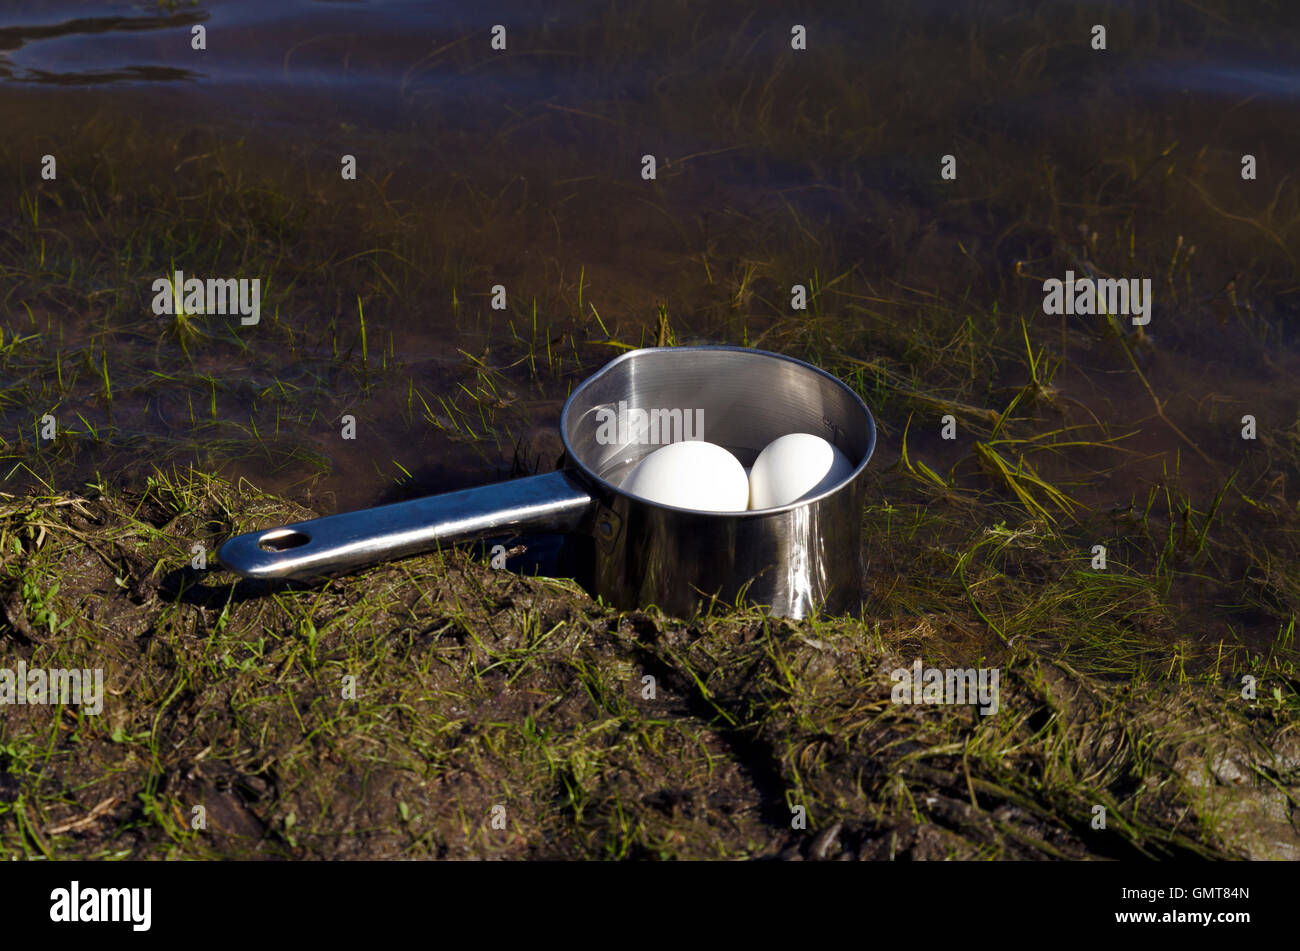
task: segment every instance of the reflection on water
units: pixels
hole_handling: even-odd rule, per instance
[[[1159,88],[1196,93],[1202,95],[1233,98],[1258,95],[1291,99],[1300,98],[1300,66],[1293,65],[1268,68],[1246,62],[1202,63],[1179,67],[1152,67],[1139,73],[1136,78]]]
[[[108,16],[76,16],[64,5],[40,4],[41,11],[34,9],[26,13],[7,11],[5,25],[0,26],[0,74],[9,80],[67,85],[113,81],[186,79],[200,75],[191,68],[171,64],[122,62],[137,57],[150,59],[154,42],[130,42],[130,35],[171,30],[173,48],[178,31],[208,20],[208,14],[198,11]]]
[[[502,21],[519,30],[560,23],[567,16],[579,16],[594,5],[578,0],[549,5],[545,12],[536,4],[513,0],[488,7],[464,0],[433,3],[426,0],[372,0],[368,2],[332,2],[328,0],[228,0],[204,3],[106,4],[60,1],[9,5],[0,15],[0,49],[5,77],[13,81],[65,84],[102,81],[109,75],[125,81],[203,78],[211,83],[318,84],[346,87],[376,83],[395,89],[408,83],[430,50],[427,40],[449,30],[480,30]],[[203,24],[205,50],[194,49],[193,26]]]

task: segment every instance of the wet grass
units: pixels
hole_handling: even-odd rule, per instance
[[[0,723],[0,853],[8,856],[1044,858],[1297,857],[1296,616],[1300,608],[1300,420],[1293,395],[1300,191],[1282,176],[1297,143],[1275,134],[1267,101],[1205,105],[1129,98],[1122,68],[1100,71],[1058,37],[1092,22],[1085,7],[966,25],[936,14],[925,30],[898,11],[814,61],[782,59],[786,28],[672,3],[679,16],[636,6],[539,45],[557,53],[487,64],[461,43],[414,69],[409,95],[439,100],[420,75],[483,76],[485,111],[394,133],[371,152],[322,126],[284,144],[234,136],[219,125],[174,128],[67,104],[60,130],[8,104],[0,169],[0,664],[106,668],[104,715],[67,707],[8,707]],[[552,467],[561,399],[603,361],[630,347],[706,341],[777,349],[827,367],[864,395],[881,428],[864,522],[870,601],[864,617],[777,621],[743,605],[687,619],[607,608],[569,581],[492,570],[481,550],[447,551],[308,586],[266,587],[192,565],[232,532]],[[1153,278],[1154,320],[1042,316],[1042,280],[1076,274]],[[180,268],[189,276],[262,278],[262,323],[200,313],[154,317],[150,285]],[[999,668],[1000,710],[891,703],[891,670],[924,665]],[[493,83],[547,76],[572,59],[576,82],[606,77],[647,49],[662,51],[618,96],[579,106],[561,92],[502,110]],[[1080,140],[1065,142],[1026,101],[1070,94]],[[1159,17],[1122,11],[1108,20],[1121,65],[1124,36],[1157,43]],[[1246,129],[1269,180],[1240,182],[1236,138]],[[362,153],[359,181],[339,179],[338,151]],[[1193,28],[1160,55],[1188,55],[1207,39]],[[34,175],[45,150],[60,155],[57,181]],[[939,155],[959,155],[957,182],[938,180]],[[416,146],[432,134],[445,145],[431,169]],[[659,180],[639,180],[644,152],[661,155]],[[807,311],[790,309],[794,283],[808,289]],[[358,439],[341,439],[342,416],[357,418]],[[1257,418],[1257,439],[1241,439],[1244,414]]]

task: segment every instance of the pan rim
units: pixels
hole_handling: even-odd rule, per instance
[[[806,361],[784,354],[747,347],[727,345],[700,345],[680,347],[651,347],[629,350],[611,360],[585,379],[572,391],[562,407],[559,429],[567,464],[577,468],[583,477],[597,484],[609,492],[638,504],[693,516],[715,517],[721,519],[769,517],[813,505],[845,489],[857,480],[873,457],[876,445],[877,429],[873,415],[863,399],[850,387],[833,374]],[[722,512],[685,508],[655,502],[627,492],[596,474],[578,457],[569,441],[566,423],[575,400],[591,385],[620,364],[641,354],[683,351],[728,351],[789,362],[821,376],[838,387],[859,407],[868,425],[868,445],[862,460],[846,478],[815,496],[798,500],[779,507]]]

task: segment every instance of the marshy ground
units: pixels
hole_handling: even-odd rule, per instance
[[[104,668],[103,714],[56,706],[0,707],[0,854],[9,857],[1300,858],[1300,655],[1300,437],[1296,18],[1287,3],[911,3],[831,13],[810,4],[632,3],[602,11],[564,5],[542,18],[519,4],[506,53],[469,16],[402,29],[402,3],[261,24],[189,4],[149,6],[145,74],[61,55],[36,3],[0,35],[0,666]],[[236,582],[211,556],[230,533],[553,468],[563,397],[613,354],[645,343],[756,345],[823,365],[858,389],[880,424],[864,522],[869,598],[864,616],[778,621],[742,604],[688,619],[608,608],[550,570],[528,539],[502,572],[476,546],[423,556],[307,586]],[[1043,281],[1069,271],[1153,280],[1153,320],[1043,315]],[[262,319],[151,312],[152,282],[177,270],[201,277],[262,279]],[[891,671],[923,665],[1001,670],[1000,709],[891,703]],[[193,23],[209,26],[206,59],[184,52]],[[808,50],[790,50],[790,24],[808,26]],[[809,288],[807,311],[791,310],[791,284]],[[355,182],[339,176],[344,154],[359,158]],[[1107,25],[1107,50],[1089,47],[1095,23]],[[659,158],[656,180],[641,178],[643,154]],[[357,418],[357,439],[340,438],[342,415]],[[1242,155],[1256,157],[1258,179],[1242,180]]]

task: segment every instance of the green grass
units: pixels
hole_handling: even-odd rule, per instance
[[[48,707],[11,707],[0,728],[0,768],[23,792],[5,807],[0,843],[7,855],[753,857],[809,849],[811,836],[789,829],[790,806],[804,805],[814,831],[841,824],[831,850],[880,857],[887,848],[921,857],[1211,856],[1285,854],[1288,838],[1267,822],[1279,796],[1294,795],[1295,763],[1284,753],[1300,699],[1286,638],[1262,659],[1240,643],[1200,647],[1163,636],[1178,617],[1153,580],[1114,560],[1104,573],[1061,557],[1059,537],[1045,525],[971,531],[961,516],[897,501],[864,513],[874,563],[871,612],[865,620],[822,616],[797,624],[734,608],[687,620],[596,606],[572,582],[495,572],[467,551],[425,556],[313,586],[271,590],[190,568],[194,540],[210,551],[230,533],[303,516],[285,503],[194,472],[157,473],[141,495],[102,489],[80,498],[51,495],[0,499],[0,586],[7,612],[22,604],[28,635],[10,624],[11,652],[33,666],[105,666],[109,692],[101,718]],[[918,657],[935,666],[996,666],[1001,672],[1000,711],[985,718],[964,707],[894,705],[888,673]],[[1230,806],[1197,772],[1224,758],[1259,776]],[[201,832],[189,827],[195,805],[206,805],[213,824]],[[1259,677],[1256,700],[1239,696],[1243,673]],[[1105,831],[1089,826],[1097,803],[1111,816]],[[493,806],[506,806],[507,828],[491,827]],[[355,699],[344,699],[344,677],[356,677]],[[646,675],[656,678],[653,700],[643,694]]]

